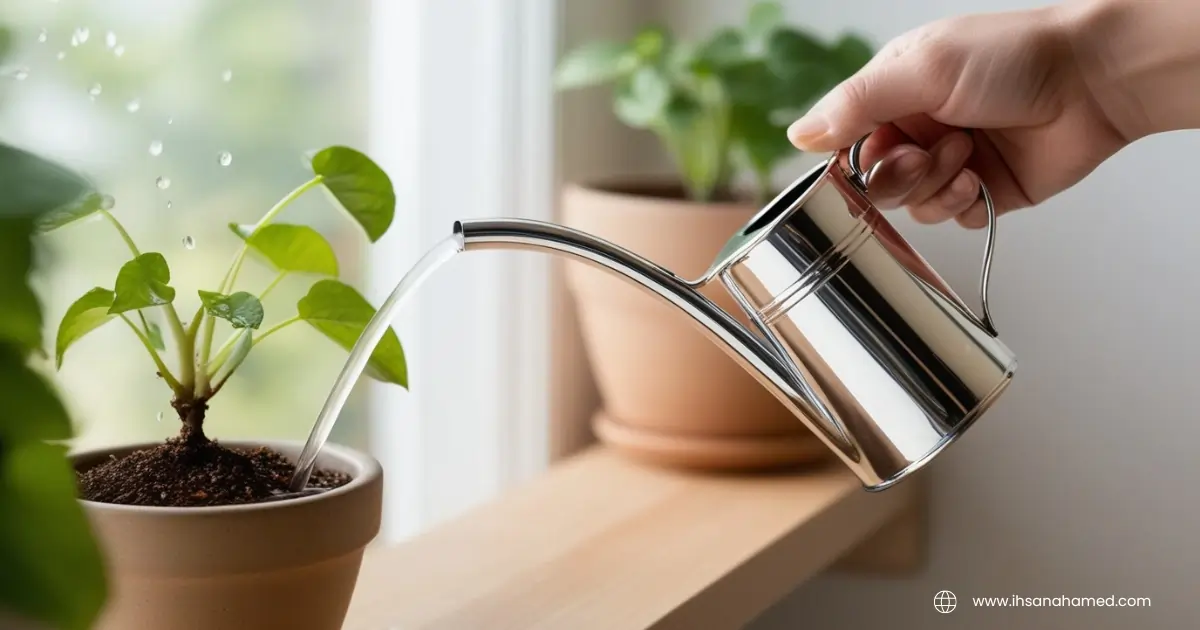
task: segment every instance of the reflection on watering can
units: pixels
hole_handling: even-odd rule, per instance
[[[856,474],[868,490],[884,490],[919,469],[964,432],[1008,386],[1016,368],[1015,355],[998,339],[987,308],[987,286],[995,237],[996,214],[989,192],[982,187],[990,224],[981,282],[982,316],[977,317],[893,228],[866,196],[871,175],[858,167],[862,141],[839,152],[794,182],[730,239],[706,274],[690,282],[628,251],[593,236],[554,224],[521,220],[471,220],[454,224],[466,250],[508,248],[543,251],[569,256],[619,274],[685,311],[724,349],[789,408]],[[755,328],[750,331],[696,290],[714,281],[720,281],[747,313]]]

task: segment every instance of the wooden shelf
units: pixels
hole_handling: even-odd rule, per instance
[[[871,570],[870,555],[881,554],[881,569],[901,569],[917,558],[915,539],[920,528],[910,524],[922,490],[916,479],[879,494],[866,493],[849,473],[835,466],[783,475],[723,476],[688,474],[639,465],[599,446],[554,465],[546,474],[457,519],[398,546],[368,552],[345,626],[345,630],[486,629],[654,630],[739,628],[799,585],[862,545],[847,561],[857,569]],[[889,526],[898,518],[908,519],[908,524]]]

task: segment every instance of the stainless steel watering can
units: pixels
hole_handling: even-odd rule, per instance
[[[988,216],[988,235],[981,279],[982,315],[977,317],[896,231],[866,196],[872,173],[860,169],[859,157],[864,139],[834,155],[795,181],[728,241],[708,271],[699,279],[688,281],[642,257],[596,237],[554,224],[523,220],[469,220],[454,224],[465,250],[509,248],[544,251],[568,256],[619,274],[685,311],[719,345],[752,374],[801,420],[856,474],[867,490],[878,491],[896,484],[931,461],[986,411],[1010,383],[1018,362],[998,337],[987,306],[987,288],[995,240],[996,214],[987,186],[980,186]],[[754,328],[749,330],[697,290],[718,280],[746,312]]]

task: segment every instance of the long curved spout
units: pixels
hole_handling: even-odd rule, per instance
[[[499,249],[532,250],[567,256],[614,273],[634,282],[687,313],[712,340],[753,375],[797,415],[812,414],[801,393],[792,383],[788,367],[781,363],[767,345],[717,305],[697,291],[699,284],[683,280],[671,272],[640,256],[606,241],[577,230],[550,223],[516,219],[460,220],[454,224],[454,233],[462,237],[464,250]]]

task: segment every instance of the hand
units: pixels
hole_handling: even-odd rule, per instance
[[[884,160],[870,184],[872,200],[883,209],[907,206],[914,219],[923,223],[939,223],[953,218],[968,228],[986,227],[987,214],[979,194],[980,177],[989,188],[998,214],[1040,203],[1081,180],[1130,141],[1105,115],[1083,76],[1073,40],[1078,30],[1058,7],[1027,11],[958,17],[929,24],[889,42],[868,65],[832,91],[789,129],[789,138],[799,149],[824,152],[844,148],[871,132],[862,149],[863,171]]]

